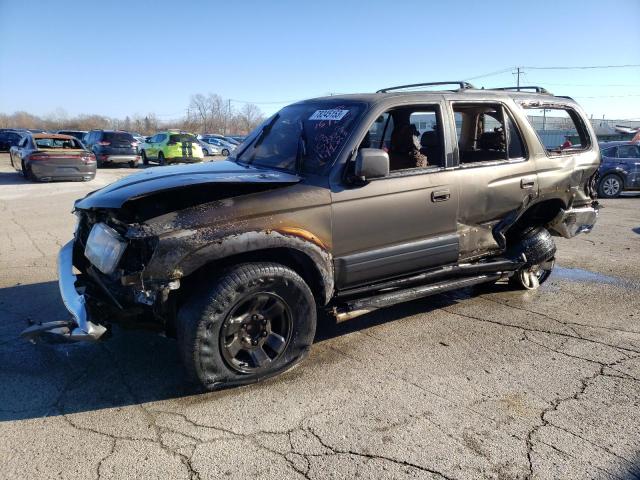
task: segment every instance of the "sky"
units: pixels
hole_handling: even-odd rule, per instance
[[[515,66],[524,67],[520,83],[544,86],[556,94],[573,96],[593,118],[640,119],[640,67],[595,69],[535,69],[531,67],[640,65],[640,0],[470,1],[387,0],[255,1],[72,1],[0,0],[0,113],[24,110],[37,115],[94,113],[118,118],[153,112],[163,121],[184,116],[192,93],[217,93],[239,108],[246,102],[256,103],[266,115],[301,99],[337,93],[367,92],[390,86],[421,82],[470,79],[475,86],[515,86]]]

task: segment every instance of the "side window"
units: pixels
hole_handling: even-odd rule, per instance
[[[523,156],[522,142],[513,123],[505,128],[504,112],[501,104],[484,104],[454,103],[453,107],[456,123],[460,163],[465,164],[506,160],[513,154],[514,158]],[[509,143],[509,151],[507,151],[507,128],[509,134],[514,133],[514,141]]]
[[[508,155],[509,159],[526,158],[526,152],[522,138],[513,118],[509,112],[506,113],[508,148]]]
[[[28,142],[28,137],[24,137],[19,143],[18,147],[26,147]]]
[[[543,108],[530,108],[524,105],[525,111],[530,123],[536,131],[543,145],[547,152],[553,155],[568,154],[589,149],[591,146],[591,141],[583,121],[576,111],[568,107],[564,108],[557,107]]]
[[[611,148],[604,149],[601,153],[602,156],[605,157],[612,158],[616,158],[616,153],[617,147],[609,147]]]
[[[158,137],[157,141],[158,143],[162,143],[167,139],[167,135],[165,134],[159,134]]]
[[[634,145],[622,145],[618,146],[618,158],[637,158],[639,157],[638,152],[638,148]]]
[[[385,151],[389,154],[390,172],[422,168],[444,166],[444,143],[441,122],[440,109],[438,105],[422,105],[396,108],[383,113],[373,121],[358,148],[377,148]]]

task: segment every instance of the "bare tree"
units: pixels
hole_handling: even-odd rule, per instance
[[[258,107],[254,104],[250,103],[246,103],[239,112],[237,116],[237,128],[239,128],[240,132],[244,134],[248,133],[256,127],[264,118],[262,113]]]

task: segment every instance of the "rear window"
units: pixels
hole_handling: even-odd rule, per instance
[[[82,147],[78,140],[74,138],[70,139],[46,138],[38,138],[34,140],[36,145],[40,148],[53,149],[78,149]]]
[[[21,135],[18,134],[13,132],[0,132],[0,140],[9,141],[16,141],[20,139]]]
[[[124,132],[103,132],[103,140],[108,141],[114,143],[130,143],[136,141],[131,134]]]
[[[188,134],[171,134],[169,138],[169,142],[173,143],[182,142],[196,142],[196,138],[194,135]]]
[[[591,147],[591,142],[585,126],[580,116],[572,108],[551,107],[535,108],[531,108],[524,106],[526,114],[531,124],[536,131],[541,141],[541,142],[549,154],[569,154],[573,152],[586,150]]]

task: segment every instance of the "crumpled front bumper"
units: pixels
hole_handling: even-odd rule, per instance
[[[71,316],[71,320],[56,321],[32,325],[21,333],[22,337],[33,341],[42,334],[60,336],[65,340],[76,341],[97,341],[106,331],[106,327],[93,323],[89,320],[84,295],[78,293],[75,285],[77,278],[73,271],[73,251],[74,239],[63,246],[58,255],[58,280],[60,293],[64,304]]]
[[[549,230],[556,234],[567,238],[571,238],[581,233],[589,233],[593,228],[596,222],[598,213],[598,205],[594,203],[594,205],[577,208],[571,208],[567,210],[561,209],[560,213],[548,224]]]

